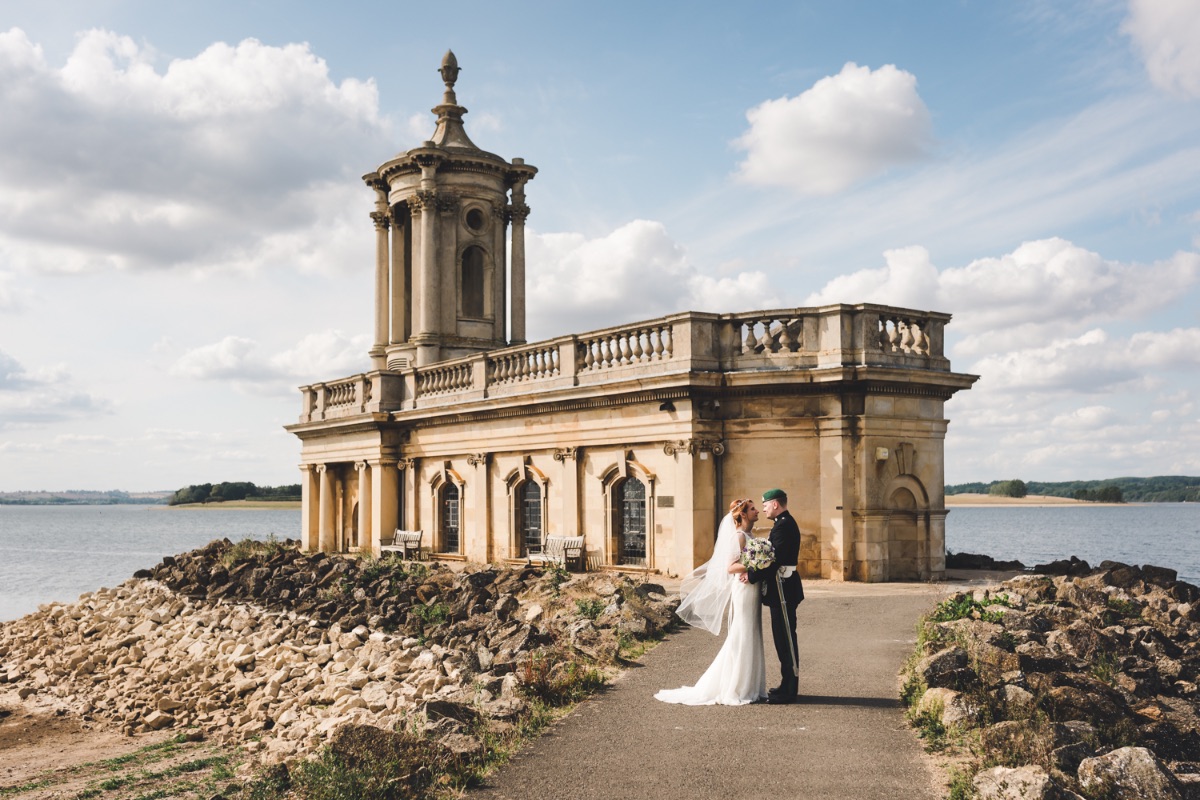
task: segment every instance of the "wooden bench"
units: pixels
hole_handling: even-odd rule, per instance
[[[380,548],[381,554],[391,552],[400,553],[404,559],[421,558],[421,547],[423,535],[423,530],[412,531],[400,529],[396,529],[393,538],[382,538]]]
[[[555,564],[567,570],[571,564],[578,564],[580,571],[586,571],[586,562],[584,542],[584,536],[550,536],[545,539],[542,552],[529,554],[528,558],[531,563],[544,563]]]

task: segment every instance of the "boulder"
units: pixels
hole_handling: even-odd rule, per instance
[[[1059,800],[1063,795],[1047,773],[1039,766],[1024,766],[1016,768],[998,766],[977,773],[972,781],[979,800]]]
[[[979,712],[979,708],[960,692],[945,688],[930,688],[923,694],[918,704],[918,712],[937,714],[945,727],[961,726],[974,720]]]
[[[1081,787],[1092,796],[1104,796],[1117,800],[1126,798],[1142,800],[1181,800],[1183,796],[1181,785],[1152,752],[1144,747],[1123,747],[1101,756],[1084,759],[1078,769],[1078,779]]]
[[[928,687],[936,687],[959,688],[963,681],[964,671],[968,669],[968,654],[963,648],[955,646],[937,652],[922,659],[917,666],[917,672]]]

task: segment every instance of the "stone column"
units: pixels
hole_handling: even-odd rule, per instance
[[[508,284],[510,272],[506,253],[508,222],[509,217],[507,207],[503,205],[495,205],[492,210],[494,220],[492,242],[493,263],[492,306],[494,323],[493,330],[493,340],[502,344],[507,342],[508,322]]]
[[[524,201],[524,184],[522,180],[513,186],[510,214],[512,224],[511,233],[511,262],[510,269],[511,291],[511,331],[510,344],[526,343],[525,317],[526,301],[525,254],[524,229],[525,222],[530,210]]]
[[[391,343],[396,344],[407,341],[408,336],[410,308],[406,288],[406,270],[405,223],[403,209],[398,206],[392,209],[391,218],[391,261],[390,265],[391,283],[390,295],[391,317],[389,335]]]
[[[315,467],[320,481],[318,522],[318,548],[323,552],[334,552],[336,548],[336,516],[334,482],[334,474],[328,464],[320,464]]]
[[[418,472],[416,459],[409,458],[398,460],[398,468],[402,471],[401,482],[401,491],[403,495],[403,509],[402,527],[409,530],[420,530],[418,502],[417,480]]]
[[[371,505],[371,470],[367,462],[363,461],[354,464],[359,477],[358,516],[358,549],[375,553],[379,535],[372,524]]]
[[[369,462],[371,481],[371,515],[374,523],[372,541],[373,553],[377,555],[380,538],[392,536],[397,527],[400,527],[397,513],[398,509],[398,492],[399,474],[396,469],[397,461],[386,459]]]
[[[560,478],[562,511],[561,521],[562,527],[562,534],[566,536],[575,536],[580,529],[579,521],[580,517],[578,455],[578,448],[574,447],[556,448],[552,457],[561,464]]]
[[[420,247],[419,252],[420,262],[418,272],[420,308],[417,314],[417,326],[414,338],[417,346],[417,366],[424,366],[439,360],[437,341],[440,330],[439,300],[441,295],[441,278],[437,262],[436,221],[437,217],[436,194],[431,191],[420,191],[410,202],[410,208],[419,233]]]
[[[369,352],[375,369],[386,369],[386,345],[388,341],[389,278],[388,274],[389,256],[388,231],[390,224],[387,210],[386,197],[382,191],[377,189],[378,197],[375,211],[371,213],[376,232],[375,297],[374,343]]]
[[[318,549],[319,543],[318,535],[319,529],[319,490],[315,465],[302,464],[300,468],[302,475],[301,487],[302,497],[300,542],[302,551],[311,552]]]
[[[460,518],[460,538],[461,550],[469,559],[489,563],[495,559],[495,549],[492,537],[490,492],[490,453],[468,455],[467,460],[468,464],[475,468],[475,475],[471,481],[473,493],[471,508],[471,519]]]

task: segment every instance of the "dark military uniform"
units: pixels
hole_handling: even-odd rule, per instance
[[[781,685],[771,693],[783,701],[794,699],[798,692],[798,676],[793,673],[793,663],[798,664],[798,644],[796,638],[796,609],[804,597],[802,582],[796,568],[800,547],[800,531],[789,511],[784,510],[775,519],[769,538],[775,552],[775,563],[761,570],[748,570],[748,580],[753,584],[763,583],[765,587],[762,603],[770,608],[772,634],[776,652],[781,665]],[[790,574],[782,580],[783,598],[779,598],[779,589],[775,574],[781,569],[791,567]]]

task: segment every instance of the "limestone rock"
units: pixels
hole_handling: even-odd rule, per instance
[[[1144,800],[1181,800],[1182,788],[1176,779],[1148,749],[1140,747],[1124,747],[1104,755],[1083,760],[1078,769],[1080,787],[1094,795],[1105,793],[1114,800],[1126,798]]]
[[[972,781],[979,800],[1058,800],[1061,796],[1059,789],[1044,770],[1037,766],[1026,766],[1015,768],[999,766],[977,773]]]

